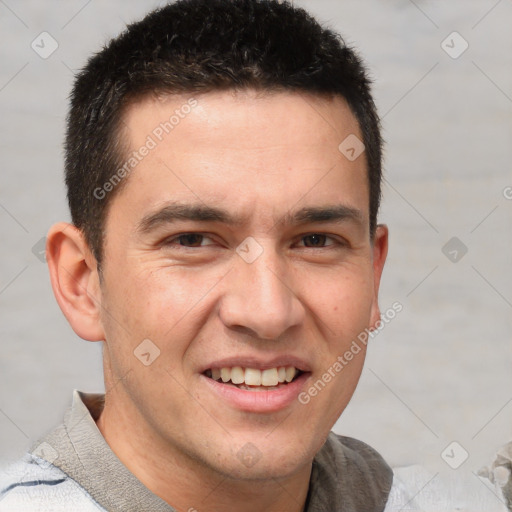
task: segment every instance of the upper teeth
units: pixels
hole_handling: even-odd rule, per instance
[[[296,368],[292,366],[284,367],[278,367],[262,370],[251,368],[244,368],[237,366],[232,368],[224,367],[219,369],[215,368],[211,370],[211,375],[214,380],[221,380],[225,383],[230,381],[234,384],[244,384],[252,386],[276,386],[280,383],[291,382],[298,372]]]

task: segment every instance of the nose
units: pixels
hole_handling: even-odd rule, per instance
[[[277,339],[290,328],[300,325],[304,318],[305,309],[293,289],[293,285],[287,277],[285,263],[281,261],[277,253],[267,248],[259,258],[250,263],[237,256],[235,266],[227,277],[224,292],[219,310],[220,319],[227,327],[261,339],[270,340]]]

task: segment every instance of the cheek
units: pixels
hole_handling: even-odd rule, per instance
[[[124,345],[132,348],[147,337],[168,353],[172,351],[175,361],[179,357],[179,353],[184,352],[204,324],[210,311],[216,284],[222,279],[223,275],[199,273],[188,269],[167,267],[137,268],[132,265],[131,270],[110,280],[114,285],[109,288],[108,308],[117,312],[113,322],[109,322],[110,328],[116,330],[111,335],[111,339],[116,340],[120,338],[124,339]]]
[[[335,275],[323,280],[321,285],[317,282],[316,288],[312,282],[305,288],[310,306],[327,327],[328,337],[336,343],[340,343],[340,338],[345,341],[349,338],[356,336],[369,325],[373,296],[373,285],[371,281],[369,272],[359,271]],[[310,290],[317,290],[313,294]]]

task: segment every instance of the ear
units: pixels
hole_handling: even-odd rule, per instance
[[[104,331],[100,320],[101,300],[101,294],[97,264],[96,260],[89,248],[81,231],[72,224],[62,222],[52,226],[47,236],[46,257],[49,269],[52,288],[57,301],[62,311],[76,334],[87,341],[99,341],[105,339]]]
[[[388,229],[386,225],[378,225],[374,236],[373,245],[373,268],[374,290],[374,295],[371,313],[370,326],[375,328],[377,323],[380,319],[380,309],[378,303],[378,296],[383,268],[386,260],[388,249]]]

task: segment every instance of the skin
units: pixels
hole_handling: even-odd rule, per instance
[[[261,362],[288,355],[306,362],[310,371],[300,391],[306,391],[349,347],[358,334],[379,320],[378,289],[387,251],[388,229],[380,224],[372,240],[369,231],[369,196],[364,153],[352,163],[337,148],[350,133],[362,138],[356,120],[342,97],[332,99],[288,92],[266,93],[246,91],[197,94],[198,105],[138,164],[111,203],[106,223],[101,280],[95,260],[80,231],[65,222],[53,226],[48,237],[48,258],[53,288],[60,306],[76,333],[84,339],[104,342],[106,406],[96,424],[117,456],[147,487],[178,510],[303,511],[313,460],[333,425],[350,400],[361,373],[366,350],[362,351],[306,406],[296,400],[273,412],[242,410],[212,391],[201,373],[211,362],[234,356]],[[142,146],[155,127],[190,98],[177,95],[140,100],[126,109],[124,135],[133,151]],[[173,202],[226,209],[236,222],[184,220],[154,223],[151,229],[141,230],[141,222]],[[355,214],[340,221],[288,223],[286,217],[305,207],[323,208],[342,205]],[[143,339],[151,339],[161,354],[147,367],[133,353]],[[247,237],[253,237],[264,252],[250,264],[235,251]],[[248,442],[254,446],[259,460],[252,466],[243,463],[239,453]],[[190,232],[199,236],[176,238]]]

